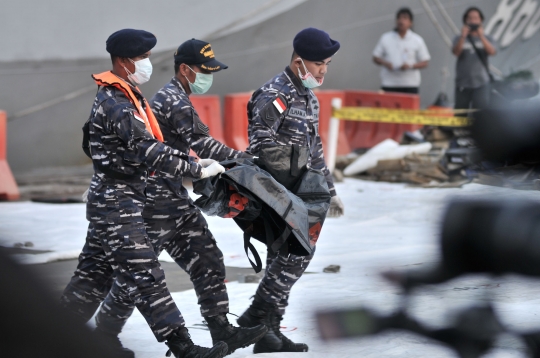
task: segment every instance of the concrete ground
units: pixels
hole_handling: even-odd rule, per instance
[[[77,265],[77,260],[67,260],[43,264],[31,265],[28,267],[35,272],[37,276],[41,276],[55,295],[60,296],[63,290],[69,281]],[[168,287],[171,292],[179,292],[188,290],[194,288],[188,276],[179,266],[174,263],[164,262],[160,262],[165,272]],[[239,275],[249,275],[254,274],[253,269],[226,267],[226,281],[237,281]]]
[[[60,297],[61,293],[68,283],[76,268],[78,260],[64,260],[44,264],[24,265],[45,283],[45,286],[50,289],[50,293],[55,297]],[[179,292],[188,290],[194,288],[188,276],[179,266],[174,263],[166,262],[160,262],[165,272],[168,287],[171,292]],[[253,269],[249,268],[226,267],[226,280],[230,282],[239,280],[239,276],[241,280],[247,275],[255,275]],[[0,252],[9,254],[26,253],[32,252],[31,250],[25,249],[10,248],[0,247]],[[262,272],[256,275],[262,278]],[[40,251],[34,250],[35,253],[43,253]]]
[[[21,196],[20,200],[49,201],[81,201],[81,195],[88,187],[93,171],[92,165],[84,165],[72,167],[54,167],[42,169],[38,169],[16,177]],[[77,265],[77,260],[64,260],[44,264],[28,265],[26,266],[44,281],[53,295],[59,297],[65,287],[69,281]],[[193,287],[188,275],[175,263],[162,262],[170,292],[177,292],[189,290]],[[252,268],[246,268],[226,267],[226,281],[238,281],[239,276],[251,275],[255,274]],[[10,254],[31,253],[43,253],[43,251],[15,248],[0,247],[0,251]],[[185,186],[191,186],[191,181],[186,181]],[[261,273],[257,276],[262,277]]]

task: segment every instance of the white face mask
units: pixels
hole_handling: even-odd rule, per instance
[[[306,73],[305,75],[302,75],[300,70],[298,67],[298,73],[303,85],[307,88],[311,88],[310,89],[318,87],[322,85],[324,80],[324,78],[319,82],[307,69],[305,65],[305,64],[301,58],[298,58],[301,60]]]
[[[124,68],[128,74],[128,78],[132,84],[136,85],[140,85],[149,81],[153,68],[149,58],[146,58],[138,61],[134,61],[129,59],[135,66],[135,73],[131,73],[124,65]]]

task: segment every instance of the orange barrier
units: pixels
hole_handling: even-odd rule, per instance
[[[224,126],[225,138],[227,145],[235,149],[241,150],[245,150],[248,145],[247,129],[248,125],[247,110],[247,104],[251,97],[251,93],[238,93],[225,96],[225,109]],[[319,115],[319,131],[323,145],[324,150],[326,150],[326,143],[328,132],[329,122],[332,112],[331,102],[332,98],[344,98],[344,92],[337,90],[316,91],[320,106]],[[340,126],[339,139],[338,154],[347,154],[351,151],[345,132],[345,128],[343,124]]]
[[[329,123],[332,112],[331,102],[332,98],[340,98],[344,100],[344,106],[355,106],[410,109],[420,109],[420,103],[419,96],[399,93],[384,93],[365,91],[320,90],[315,92],[319,100],[320,107],[319,112],[319,133],[323,143],[323,147],[326,152]],[[337,154],[347,154],[354,148],[368,148],[373,146],[385,139],[390,138],[399,141],[404,131],[413,131],[421,127],[417,125],[361,122],[346,121],[340,125]],[[247,105],[252,93],[237,93],[225,95],[224,108],[224,136],[225,142],[229,147],[240,150],[246,150],[248,144],[247,129],[248,125],[247,112]]]
[[[421,125],[360,122],[346,121],[345,125],[345,129],[350,146],[354,149],[359,148],[370,148],[382,141],[389,138],[399,141],[402,135],[405,131],[413,131],[421,127]],[[345,96],[344,106],[373,107],[399,109],[420,109],[420,99],[418,95],[384,92],[384,93],[368,91],[346,90]]]
[[[331,102],[333,98],[339,98],[343,100],[345,99],[345,92],[338,90],[320,90],[314,92],[318,98],[320,107],[319,112],[319,133],[322,141],[324,153],[327,153],[327,142],[330,118],[332,117],[332,109]],[[345,132],[345,124],[340,121],[339,128],[337,154],[340,155],[344,155],[351,152],[351,148]]]
[[[248,148],[248,139],[247,130],[248,126],[247,105],[251,97],[251,93],[237,93],[235,94],[230,94],[225,96],[224,107],[224,135],[226,143],[229,147],[239,150],[244,151]]]
[[[210,131],[210,135],[217,140],[225,144],[224,137],[223,126],[221,112],[221,108],[220,97],[217,95],[191,95],[190,99],[202,122],[208,126]]]
[[[6,146],[7,148],[7,119],[5,111],[0,111],[0,200],[17,200],[20,196],[18,188],[9,166],[6,155],[7,153]]]

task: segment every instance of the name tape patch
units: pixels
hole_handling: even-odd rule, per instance
[[[304,118],[307,116],[306,111],[299,109],[295,108],[291,108],[289,111],[289,116],[293,116],[297,117]]]

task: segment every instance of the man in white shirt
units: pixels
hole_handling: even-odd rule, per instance
[[[414,33],[411,29],[413,22],[413,14],[409,8],[402,8],[398,10],[396,17],[396,28],[392,31],[383,34],[373,52],[373,61],[378,65],[382,66],[380,77],[381,75],[382,89],[386,91],[418,94],[421,80],[420,69],[427,67],[430,57],[428,50],[424,41],[418,34]]]

